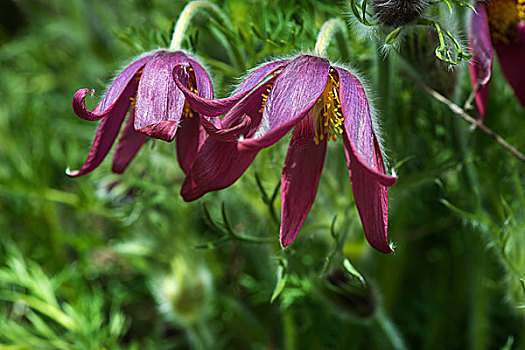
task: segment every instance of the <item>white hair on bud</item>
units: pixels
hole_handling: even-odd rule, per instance
[[[405,25],[419,18],[429,5],[429,0],[373,0],[372,5],[373,11],[374,9],[376,19],[382,24],[386,26],[392,26],[396,27]]]
[[[348,26],[352,34],[361,39],[366,40],[374,39],[378,37],[380,33],[380,29],[376,26],[368,26],[362,23],[354,16],[353,12],[345,12],[345,17],[347,17]]]

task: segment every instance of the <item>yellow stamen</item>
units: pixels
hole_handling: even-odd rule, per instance
[[[193,67],[189,67],[189,75],[188,84],[187,88],[193,93],[198,94],[196,79]],[[196,112],[192,110],[186,100],[183,109],[182,117],[185,118],[193,118]]]
[[[262,99],[261,108],[259,109],[259,113],[262,113],[264,109],[267,99],[273,85],[272,84],[268,84],[266,85],[267,87],[266,92],[262,94]]]
[[[133,79],[136,81],[139,81],[142,74],[144,70],[144,68],[141,68],[140,70],[136,72]]]
[[[525,0],[518,0],[518,6],[517,4],[518,12],[518,16],[521,21],[525,21]]]
[[[516,28],[517,25],[520,20],[525,20],[525,0],[493,0],[491,4],[487,2],[486,7],[489,24],[491,31],[491,36],[493,41],[507,44],[518,40]]]
[[[322,140],[326,137],[327,140],[337,141],[337,135],[341,135],[343,131],[342,127],[344,122],[344,119],[341,112],[341,106],[339,98],[339,81],[334,69],[330,69],[329,76],[325,89],[318,102],[321,106],[321,111],[317,117],[314,126],[314,136],[313,140],[316,145],[318,145],[320,140]]]

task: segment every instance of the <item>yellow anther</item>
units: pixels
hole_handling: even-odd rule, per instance
[[[486,4],[487,15],[491,31],[491,36],[494,41],[501,42],[506,44],[518,40],[517,31],[517,24],[520,20],[525,20],[525,0],[496,0]]]
[[[518,14],[519,18],[521,21],[525,21],[525,0],[518,0],[518,4],[517,6],[518,10]]]
[[[314,143],[317,145],[319,141],[324,139],[328,140],[337,141],[337,134],[342,134],[343,131],[341,127],[344,121],[341,110],[341,105],[339,99],[339,93],[338,89],[339,83],[335,70],[330,69],[329,78],[327,79],[327,83],[325,89],[318,102],[321,105],[319,114],[316,118],[314,125],[315,130]]]

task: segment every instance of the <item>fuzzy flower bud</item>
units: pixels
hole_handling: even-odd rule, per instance
[[[373,0],[372,6],[377,19],[382,25],[399,27],[400,26],[405,25],[419,18],[426,8],[427,8],[428,4],[426,0]]]
[[[172,261],[172,268],[170,273],[160,276],[152,282],[151,289],[153,294],[159,306],[160,311],[164,314],[167,319],[181,325],[187,326],[195,323],[203,317],[209,304],[211,295],[211,278],[208,270],[201,266],[195,266],[191,262],[179,257]]]
[[[377,307],[377,301],[372,287],[366,281],[355,276],[342,269],[336,269],[329,273],[325,281],[320,284],[320,291],[327,301],[337,310],[342,311],[346,311],[346,315],[350,315],[355,319],[359,319],[363,320],[371,318],[375,314]]]

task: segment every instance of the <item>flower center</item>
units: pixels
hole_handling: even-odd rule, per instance
[[[313,140],[316,145],[318,145],[320,141],[325,139],[335,141],[337,140],[337,134],[341,135],[343,132],[342,126],[344,121],[341,110],[341,106],[339,98],[339,83],[338,78],[334,70],[331,67],[325,89],[320,97],[316,106],[319,106],[319,112],[314,123],[315,133]]]
[[[140,78],[143,73],[144,69],[144,67],[143,67],[135,73],[133,79],[138,82],[140,79]],[[136,105],[136,98],[134,97],[130,97],[131,104],[131,108],[134,109],[135,109]]]
[[[525,20],[525,0],[494,0],[491,5],[486,5],[487,13],[493,41],[506,44],[518,40],[516,26],[520,20]]]
[[[518,6],[517,4],[518,12],[518,16],[521,21],[525,21],[525,0],[518,0]]]
[[[197,85],[194,71],[192,67],[190,67],[189,70],[188,88],[192,93],[197,94],[198,94]],[[187,102],[186,100],[183,109],[182,117],[185,118],[193,118],[195,113],[190,107]]]

